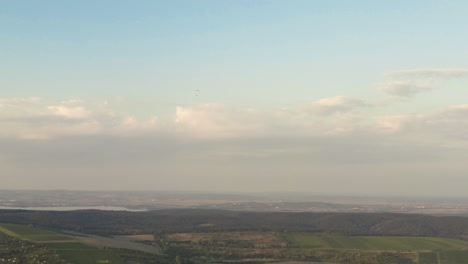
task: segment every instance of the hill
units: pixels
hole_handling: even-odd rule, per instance
[[[85,210],[61,212],[53,211],[0,210],[0,222],[23,224],[31,224],[44,227],[65,229],[88,233],[105,235],[114,234],[129,234],[163,232],[191,232],[196,230],[205,232],[239,230],[302,231],[339,233],[345,235],[375,235],[448,237],[462,239],[468,238],[468,218],[455,216],[437,216],[385,213],[337,213],[251,212],[241,212],[217,210],[210,210],[176,209],[174,210],[162,210],[141,212]]]

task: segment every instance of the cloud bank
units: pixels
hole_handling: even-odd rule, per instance
[[[420,183],[429,177],[433,182],[449,174],[451,180],[462,179],[466,172],[465,158],[468,153],[468,104],[457,104],[416,112],[395,111],[392,104],[376,104],[374,100],[339,95],[330,97],[315,99],[301,105],[271,108],[239,107],[214,103],[204,103],[189,105],[175,105],[169,114],[148,113],[145,118],[120,107],[118,102],[110,100],[81,100],[70,98],[59,102],[42,98],[0,98],[0,179],[4,188],[126,189],[254,191],[291,190],[309,191],[344,192],[351,187],[354,192],[368,192],[369,183],[379,193],[391,186],[398,189],[403,181],[409,190],[416,190]],[[441,87],[442,82],[429,86],[424,78],[438,75],[440,80],[465,76],[465,70],[415,70],[395,73],[385,91],[387,95],[406,98]]]
[[[427,92],[431,90],[441,88],[446,82],[450,80],[464,78],[468,77],[468,69],[413,69],[415,70],[396,71],[387,74],[388,81],[385,82],[380,85],[380,90],[391,96],[398,97],[408,97],[413,96],[419,93]]]

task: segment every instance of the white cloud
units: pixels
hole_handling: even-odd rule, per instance
[[[145,134],[162,133],[175,134],[184,138],[214,139],[274,137],[308,136],[338,136],[351,133],[359,129],[361,121],[355,114],[351,114],[355,109],[368,105],[363,100],[341,96],[337,96],[316,101],[306,106],[263,110],[252,108],[239,108],[216,104],[203,104],[191,106],[176,106],[174,119],[163,119],[153,116],[146,120],[141,120],[130,113],[117,112],[107,101],[99,102],[76,100],[63,101],[56,104],[40,100],[2,100],[10,104],[4,104],[0,113],[0,123],[3,129],[0,133],[0,137],[6,138],[43,139],[71,136],[107,135],[124,136],[140,136]]]
[[[465,140],[468,139],[468,104],[463,104],[461,105],[453,105],[437,111],[431,114],[426,116],[423,121],[420,125],[425,131],[430,131],[437,134],[445,137],[451,140],[456,139],[461,139]]]
[[[316,114],[323,115],[328,115],[338,113],[344,113],[349,112],[359,107],[368,106],[366,102],[360,99],[350,97],[342,96],[336,96],[334,97],[324,98],[313,102],[307,106],[303,108],[303,110],[312,112]]]
[[[66,118],[76,118],[80,119],[88,117],[91,113],[83,107],[78,106],[76,107],[70,107],[62,105],[58,105],[56,106],[48,106],[47,109],[52,112],[52,114],[65,117]]]
[[[363,182],[385,173],[389,176],[414,177],[414,172],[403,169],[391,171],[396,168],[414,167],[426,173],[444,173],[448,162],[463,164],[468,148],[468,123],[465,119],[468,114],[468,104],[455,105],[426,113],[392,115],[392,109],[372,108],[363,100],[342,96],[320,99],[306,106],[297,106],[269,109],[239,108],[216,104],[185,105],[174,108],[174,115],[168,119],[153,117],[143,120],[128,112],[116,110],[114,103],[83,101],[70,101],[58,102],[11,100],[2,106],[0,113],[0,155],[3,168],[7,165],[7,172],[17,178],[22,175],[25,180],[32,175],[44,175],[39,178],[57,188],[68,188],[70,179],[83,179],[83,175],[93,182],[99,179],[107,183],[110,177],[128,180],[119,187],[124,188],[138,182],[142,188],[151,188],[166,183],[172,187],[194,179],[206,178],[193,183],[201,188],[208,182],[219,180],[228,182],[226,189],[231,188],[231,179],[246,178],[246,182],[261,177],[261,182],[266,182],[273,177],[283,178],[288,182],[297,175],[311,186],[316,186],[317,180],[332,178],[334,182],[364,175]],[[438,163],[438,171],[423,169]],[[388,110],[390,114],[383,116],[377,115]],[[45,139],[41,140],[24,140],[20,139]]]
[[[140,121],[133,116],[128,115],[126,116],[122,116],[119,123],[115,126],[106,128],[107,134],[120,135],[128,136],[132,136],[145,135],[143,134],[158,132],[158,129],[161,127],[160,122],[158,117],[154,116],[149,119],[144,121]]]
[[[464,77],[468,77],[468,69],[412,69],[414,70],[409,70],[395,71],[388,74],[390,77],[397,78],[433,78],[444,79]]]
[[[325,137],[342,137],[355,135],[378,134],[392,137],[408,133],[430,135],[442,137],[467,138],[468,123],[465,119],[468,115],[468,105],[455,105],[429,113],[376,116],[369,112],[355,111],[371,105],[362,100],[343,96],[336,96],[315,101],[308,105],[285,108],[263,110],[251,108],[238,108],[217,104],[206,104],[176,107],[173,119],[161,119],[156,116],[143,120],[129,113],[118,112],[107,102],[90,102],[75,100],[64,101],[56,104],[36,99],[0,99],[2,103],[0,114],[0,138],[45,139],[50,139],[59,137],[105,135],[135,137],[146,135],[171,134],[181,138],[222,140],[256,138],[285,138],[302,137],[306,138]]]
[[[431,90],[435,88],[435,87],[430,84],[420,83],[413,81],[405,80],[407,81],[393,81],[385,83],[384,83],[380,89],[381,90],[386,93],[393,96],[406,97],[408,97],[421,92]]]
[[[395,97],[409,97],[419,93],[425,92],[442,87],[448,80],[457,78],[468,77],[468,69],[416,69],[412,70],[397,71],[386,74],[389,80],[380,85],[380,90],[389,95]]]
[[[254,109],[234,109],[226,106],[215,104],[204,104],[193,107],[184,107],[178,106],[176,109],[176,114],[175,121],[176,129],[179,133],[196,137],[209,138],[230,138],[256,134],[263,130],[264,123],[260,116],[260,112]]]
[[[401,132],[406,128],[407,124],[412,122],[413,120],[414,122],[415,117],[408,115],[397,115],[395,116],[381,116],[376,118],[376,126],[377,132],[385,134],[391,134]]]
[[[7,138],[36,139],[47,139],[66,136],[85,136],[105,134],[111,135],[123,135],[147,133],[153,132],[159,125],[157,117],[153,117],[148,120],[140,121],[128,114],[123,114],[116,112],[110,108],[107,102],[87,102],[80,100],[72,100],[64,101],[59,104],[49,104],[43,100],[35,99],[16,99],[1,98],[0,124],[2,128],[0,132],[0,137]]]
[[[376,132],[384,134],[406,134],[419,135],[419,137],[439,137],[438,142],[458,140],[464,140],[468,139],[468,121],[466,117],[468,116],[468,104],[467,104],[449,106],[429,113],[414,115],[416,114],[388,116],[381,116],[376,118],[375,125]]]
[[[206,104],[189,107],[176,107],[175,128],[178,133],[186,137],[211,139],[278,137],[293,137],[338,136],[352,133],[360,130],[361,118],[348,114],[352,109],[368,105],[361,100],[339,96],[320,100],[303,107],[284,108],[269,110],[262,110],[250,108],[234,108],[222,105],[212,104]],[[315,115],[309,115],[311,111]]]

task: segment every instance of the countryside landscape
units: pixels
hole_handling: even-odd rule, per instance
[[[0,264],[468,264],[468,33],[468,1],[416,0],[373,1],[311,0],[0,0]]]
[[[0,263],[67,263],[74,264],[107,263],[130,264],[171,263],[324,263],[343,264],[348,263],[389,264],[393,263],[424,264],[459,264],[468,263],[468,222],[465,213],[448,213],[442,209],[438,214],[412,214],[400,212],[385,212],[385,209],[395,210],[406,199],[370,198],[364,204],[362,198],[355,197],[352,207],[338,202],[344,198],[323,196],[320,203],[311,201],[319,197],[290,196],[286,200],[284,195],[265,195],[261,196],[236,194],[199,194],[187,193],[174,200],[174,193],[131,192],[27,191],[5,191],[0,202],[18,205],[24,206],[0,210]],[[439,204],[454,208],[460,201],[454,198],[432,199],[434,209]],[[405,207],[399,210],[408,210],[411,206],[420,207],[424,199],[407,198]],[[248,203],[250,207],[225,209],[212,209],[213,205],[238,204]],[[153,204],[164,203],[166,207],[170,197],[174,208],[143,210]],[[116,206],[115,201],[123,205],[135,205],[134,200],[142,203],[132,210]],[[356,208],[373,208],[368,212],[355,212]],[[109,203],[103,203],[102,198],[91,201],[93,197],[105,197]],[[24,202],[33,199],[36,210],[31,205]],[[270,205],[283,205],[280,211]],[[93,208],[113,208],[110,210],[98,210]],[[197,197],[202,204],[193,204]],[[256,197],[255,202],[245,202]],[[92,209],[83,209],[87,205]]]

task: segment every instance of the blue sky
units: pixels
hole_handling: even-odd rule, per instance
[[[318,98],[347,92],[351,88],[353,94],[373,95],[372,82],[388,71],[421,68],[460,68],[467,55],[460,54],[467,41],[464,31],[464,4],[449,4],[438,1],[387,2],[375,1],[348,2],[340,1],[202,1],[80,1],[9,1],[2,3],[2,49],[4,53],[2,67],[9,78],[2,79],[2,85],[15,87],[8,90],[11,96],[49,96],[53,94],[108,97],[116,94],[125,96],[140,93],[156,96],[165,92],[171,97],[186,90],[202,88],[220,99],[227,89],[236,100],[243,100],[246,92],[277,92],[291,100],[296,100],[305,96]],[[24,81],[23,74],[31,77]]]
[[[0,129],[0,139],[5,146],[0,153],[5,188],[122,189],[277,191],[308,191],[311,183],[320,183],[309,191],[354,194],[391,192],[378,185],[383,182],[405,195],[464,195],[464,190],[453,184],[441,185],[445,176],[457,183],[466,169],[463,160],[467,152],[466,131],[468,59],[466,25],[467,2],[455,1],[212,1],[1,1],[0,6]],[[69,157],[75,162],[44,160],[43,153],[50,157]],[[116,156],[112,146],[126,143],[120,149],[135,149],[130,152],[122,151]],[[84,174],[97,180],[71,184]],[[140,183],[128,188],[127,178],[138,177]],[[335,183],[350,181],[349,188],[337,187]],[[398,182],[409,177],[409,185],[403,188]],[[251,181],[262,183],[258,190],[252,187]],[[193,182],[190,186],[180,187],[180,182]],[[427,183],[426,188],[416,188],[422,181]],[[106,183],[115,176],[114,184]]]

